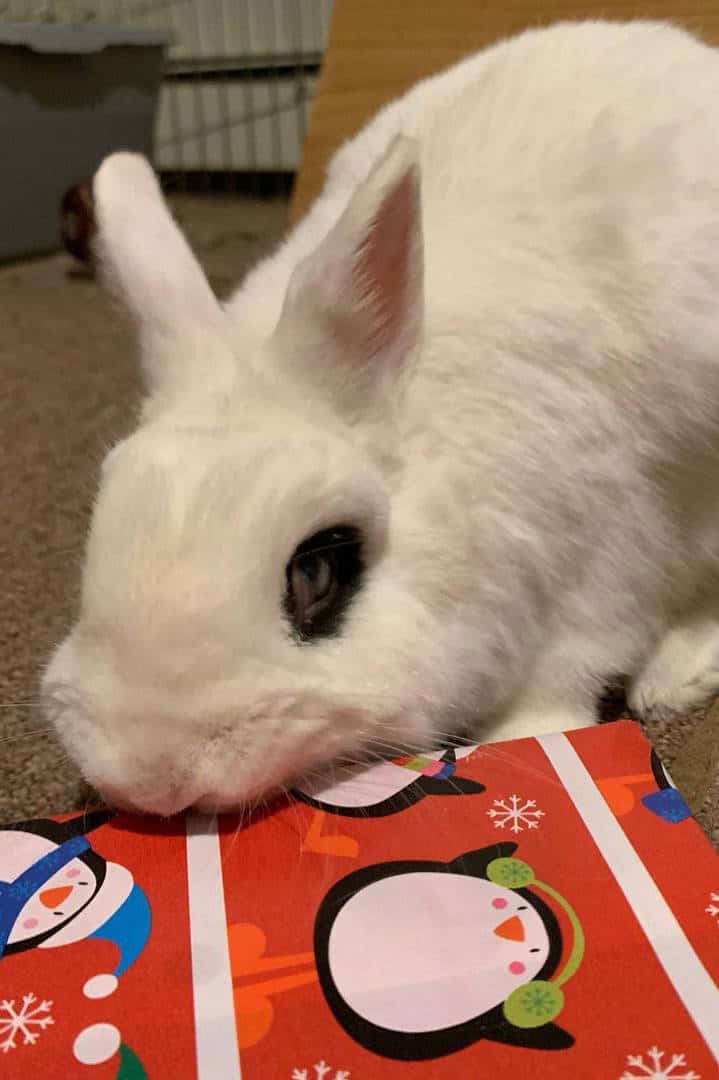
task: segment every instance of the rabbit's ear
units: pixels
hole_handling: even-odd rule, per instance
[[[226,332],[226,318],[186,240],[174,220],[164,199],[154,171],[146,159],[136,154],[121,151],[106,158],[95,175],[93,186],[100,264],[109,284],[123,300],[139,327],[146,380],[150,391],[166,389],[184,382],[199,374],[198,368],[208,363],[208,339],[222,339]]]
[[[316,251],[295,268],[276,335],[285,351],[289,350],[312,373],[336,396],[340,394],[355,405],[367,404],[400,375],[409,352],[419,339],[423,320],[423,265],[419,166],[416,141],[399,136],[353,195],[346,210]]]

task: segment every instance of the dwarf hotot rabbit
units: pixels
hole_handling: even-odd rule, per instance
[[[164,204],[155,176],[143,158],[121,153],[106,159],[94,181],[98,239],[104,271],[136,319],[147,395],[139,427],[105,459],[88,541],[78,622],[48,664],[42,691],[61,738],[90,781],[115,804],[166,814],[190,805],[215,811],[260,797],[329,762],[417,747],[451,731],[488,741],[592,724],[598,691],[616,673],[631,676],[631,702],[640,713],[688,709],[719,687],[719,462],[719,55],[684,32],[664,24],[594,22],[527,32],[425,82],[385,109],[332,159],[324,191],[305,218],[224,305],[218,302]]]

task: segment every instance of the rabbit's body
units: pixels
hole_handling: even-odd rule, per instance
[[[223,806],[281,782],[305,766],[370,745],[390,747],[469,727],[476,738],[506,738],[592,723],[596,694],[610,676],[630,674],[637,708],[687,708],[719,687],[719,469],[715,458],[719,430],[719,54],[667,25],[587,23],[524,34],[425,82],[385,110],[334,157],[325,191],[287,240],[215,315],[188,265],[166,291],[181,311],[173,328],[170,300],[158,296],[153,315],[152,255],[143,279],[138,245],[117,207],[134,164],[101,173],[97,194],[108,259],[145,330],[151,393],[140,433],[113,452],[90,540],[81,620],[45,676],[61,730],[93,781],[151,810],[198,800]],[[357,527],[365,539],[367,568],[337,630],[323,641],[299,646],[282,621],[279,575],[301,539],[342,522]],[[219,359],[207,369],[198,362],[203,322]],[[171,374],[165,352],[186,342]],[[162,223],[155,242],[179,244]],[[276,768],[265,758],[284,739]],[[68,687],[83,706],[68,707]]]

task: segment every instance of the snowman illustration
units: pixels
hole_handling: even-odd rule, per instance
[[[538,880],[530,866],[515,857],[516,843],[500,843],[462,854],[448,863],[418,860],[380,863],[354,871],[337,882],[325,897],[317,913],[313,940],[319,981],[330,1010],[347,1033],[366,1049],[388,1058],[407,1061],[428,1060],[456,1052],[482,1039],[543,1051],[571,1048],[575,1039],[555,1023],[565,1003],[562,987],[580,967],[584,951],[584,935],[575,911],[553,887]],[[567,957],[557,918],[551,905],[565,912],[573,931]]]
[[[121,955],[114,971],[95,975],[84,984],[83,991],[88,998],[105,998],[116,990],[119,979],[141,953],[149,937],[151,917],[148,901],[127,868],[104,859],[92,849],[86,835],[109,821],[113,815],[110,810],[80,815],[63,823],[42,819],[17,823],[0,829],[0,958],[31,949],[60,947],[90,938],[110,940],[118,946]]]
[[[398,813],[417,803],[427,796],[444,796],[481,794],[486,790],[483,784],[456,775],[458,761],[468,756],[477,749],[476,744],[383,761],[331,783],[324,779],[301,783],[293,789],[293,796],[318,810],[345,817],[376,818]]]

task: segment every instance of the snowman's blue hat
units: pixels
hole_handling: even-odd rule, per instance
[[[151,926],[151,915],[149,905],[144,893],[136,884],[132,889],[126,899],[107,921],[90,934],[89,937],[113,941],[120,949],[120,960],[113,973],[115,977],[121,976],[140,955],[148,939]]]
[[[89,849],[90,845],[84,836],[73,836],[34,862],[11,882],[0,881],[0,959],[3,954],[13,927],[22,909],[30,898],[52,877],[68,863]]]

